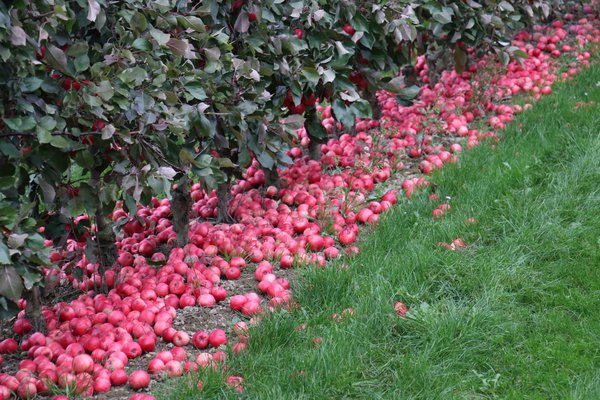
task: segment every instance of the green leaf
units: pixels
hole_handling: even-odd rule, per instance
[[[49,131],[51,131],[55,129],[57,125],[57,124],[56,120],[52,117],[48,116],[43,116],[40,120],[37,127],[41,127]]]
[[[152,50],[152,46],[150,42],[144,38],[138,38],[132,43],[132,47],[138,50],[144,51],[148,51]]]
[[[38,183],[42,192],[44,200],[44,202],[48,205],[52,204],[55,198],[56,194],[55,190],[52,185],[48,184],[45,180],[40,180]]]
[[[5,266],[0,268],[3,268],[3,271],[0,275],[0,295],[5,297],[15,302],[17,302],[21,297],[23,290],[23,282],[21,278],[16,270],[13,266]]]
[[[18,132],[25,132],[35,128],[36,122],[34,118],[30,116],[25,117],[13,118],[8,119],[4,119],[5,124],[12,130]]]
[[[354,126],[355,119],[354,115],[345,105],[341,100],[337,99],[333,101],[332,108],[335,115],[339,121],[347,127]]]
[[[356,29],[358,31],[362,31],[366,32],[369,31],[369,25],[367,20],[362,14],[358,13],[357,13],[353,15],[351,22],[352,27]]]
[[[190,28],[195,31],[198,32],[205,32],[206,30],[205,26],[203,22],[200,18],[193,16],[178,16],[177,19],[180,24],[184,27],[186,28]]]
[[[204,53],[208,61],[209,60],[216,61],[220,59],[221,55],[221,52],[219,48],[215,47],[216,48],[206,48],[204,49]]]
[[[404,100],[411,100],[417,97],[420,92],[420,87],[416,85],[410,85],[412,86],[408,86],[401,89],[397,92],[397,97],[398,97]]]
[[[182,57],[186,57],[188,55],[189,51],[189,43],[185,40],[181,40],[173,38],[171,38],[167,43],[167,45],[175,55]]]
[[[132,83],[134,82],[137,87],[146,79],[147,75],[146,71],[140,67],[135,67],[133,68],[129,68],[125,70],[119,74],[119,78],[126,83]]]
[[[32,270],[31,268],[28,268],[22,275],[24,286],[26,290],[31,290],[35,284],[41,282],[43,276],[40,272]]]
[[[95,22],[100,11],[101,10],[100,5],[97,0],[87,0],[88,5],[87,20],[93,22]]]
[[[41,235],[37,233],[34,233],[27,236],[26,241],[26,245],[28,248],[38,252],[46,251],[48,249],[44,244],[45,239]]]
[[[89,170],[93,167],[94,163],[93,155],[88,151],[78,151],[75,157],[75,160],[76,164],[84,168]]]
[[[323,140],[327,139],[328,134],[325,128],[320,121],[316,120],[309,120],[311,121],[306,121],[305,126],[307,133],[310,138],[314,138],[318,139]]]
[[[39,125],[36,129],[36,134],[39,142],[42,144],[50,143],[51,139],[52,141],[52,136],[51,132],[47,130],[40,126]]]
[[[8,247],[13,249],[17,249],[23,246],[24,243],[28,236],[27,232],[22,234],[12,233],[8,238],[7,243]]]
[[[0,240],[0,265],[3,265],[12,264],[12,262],[10,258],[10,253],[8,248],[4,242]],[[16,214],[16,210],[12,210],[15,211],[15,216]],[[0,212],[2,211],[0,208]],[[0,279],[2,279],[1,276]]]
[[[113,124],[107,124],[101,131],[101,137],[103,140],[107,140],[113,137],[113,136],[116,131],[116,130]]]
[[[529,56],[528,53],[520,49],[517,49],[513,51],[513,57],[522,59],[526,59],[530,57]]]
[[[452,22],[452,17],[454,13],[452,9],[448,7],[442,7],[444,8],[440,11],[432,14],[433,19],[441,24],[448,24]]]
[[[53,45],[49,45],[46,52],[44,57],[47,63],[53,68],[63,73],[67,73],[67,58],[65,54],[62,50],[57,47]]]
[[[54,147],[61,149],[69,149],[71,145],[70,141],[65,138],[66,137],[55,135],[57,136],[52,136],[52,139],[50,140],[50,144]]]
[[[250,101],[242,101],[242,102],[238,104],[237,109],[238,110],[244,115],[250,115],[257,111],[258,107],[259,106],[255,103]]]
[[[234,25],[234,28],[237,32],[244,33],[248,32],[250,26],[248,13],[247,11],[243,11],[239,13],[239,14]]]
[[[193,165],[197,163],[196,160],[194,156],[189,150],[185,149],[181,149],[179,153],[179,160],[185,164],[191,164]]]
[[[275,164],[275,162],[271,155],[266,152],[267,151],[263,151],[256,154],[257,159],[261,165],[262,166],[268,169],[271,169]]]
[[[67,55],[71,57],[77,57],[81,55],[86,54],[88,53],[89,47],[87,43],[85,42],[77,42],[70,46],[66,52]]]
[[[323,78],[323,83],[325,84],[331,82],[333,82],[336,78],[336,72],[330,69],[326,69],[328,70],[324,70],[322,74]]]
[[[217,162],[220,168],[233,168],[236,166],[230,159],[225,157],[222,157],[217,159]]]
[[[502,64],[503,65],[505,66],[509,64],[510,60],[510,56],[507,52],[500,50],[497,53],[498,56]]]
[[[74,63],[75,68],[77,72],[81,72],[85,71],[89,68],[90,64],[90,62],[89,58],[87,54],[83,54],[75,58]]]
[[[193,81],[188,83],[184,86],[187,92],[191,94],[195,99],[201,100],[205,100],[207,97],[206,93],[202,86],[201,82],[197,81]]]
[[[135,215],[137,212],[137,204],[135,200],[131,195],[127,194],[125,194],[124,198],[124,202],[125,210],[131,215]]]
[[[365,100],[357,100],[351,104],[349,108],[353,113],[356,117],[363,118],[370,118],[372,115],[372,110],[371,106],[369,102]]]
[[[25,31],[20,26],[16,26],[16,25],[11,27],[11,44],[16,47],[19,46],[26,46],[27,42],[27,35]]]
[[[301,129],[304,123],[304,118],[300,115],[295,114],[287,117],[283,122],[286,127],[286,128],[294,130]]]
[[[170,34],[166,33],[163,32],[152,27],[151,26],[149,30],[151,35],[155,40],[156,40],[159,45],[159,46],[163,46],[167,44],[170,38]]]
[[[109,101],[113,96],[114,94],[114,90],[110,82],[108,81],[101,81],[98,86],[98,89],[96,90],[96,94],[105,101]]]
[[[11,143],[7,141],[0,141],[0,152],[5,155],[11,158],[20,158],[21,154],[21,152]]]
[[[0,320],[8,320],[12,318],[17,315],[20,310],[18,306],[15,302],[8,300],[4,297],[0,297]]]
[[[130,23],[130,25],[133,31],[139,34],[145,32],[148,27],[148,23],[146,18],[143,14],[139,12],[135,12],[132,17]]]
[[[28,77],[21,80],[20,89],[25,93],[29,93],[33,92],[37,90],[42,86],[43,80],[39,78],[35,77]]]
[[[12,226],[17,216],[17,211],[15,208],[8,206],[9,207],[5,206],[0,208],[0,224],[8,226]]]
[[[314,84],[316,84],[319,82],[320,76],[316,69],[312,67],[304,67],[301,72],[304,77],[309,81]]]
[[[503,0],[498,5],[498,6],[502,11],[506,11],[511,12],[515,11],[513,6],[507,1]]]
[[[467,5],[468,5],[472,8],[477,9],[482,7],[482,5],[473,0],[466,0]]]
[[[84,251],[86,258],[91,261],[89,262],[96,263],[97,261],[97,251],[98,247],[96,241],[91,240],[89,237],[86,241],[86,247]],[[78,268],[73,271],[77,273],[77,274],[83,276],[83,272],[84,271],[79,268]],[[76,274],[74,273],[74,277]],[[79,279],[81,278],[76,278]]]

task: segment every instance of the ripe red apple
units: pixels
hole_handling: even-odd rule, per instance
[[[99,378],[94,381],[94,385],[93,387],[94,393],[100,393],[107,392],[109,391],[111,387],[111,383],[110,379],[103,378]]]
[[[73,370],[78,374],[84,372],[93,372],[94,362],[92,357],[86,354],[78,354],[73,359]]]
[[[182,362],[174,360],[172,360],[165,364],[165,369],[167,372],[168,376],[172,378],[181,376],[183,373],[183,366]]]
[[[119,369],[111,372],[110,377],[111,384],[115,386],[119,386],[124,384],[128,381],[128,377],[124,369]]]
[[[256,314],[260,311],[260,303],[253,301],[247,301],[243,306],[241,310],[244,315],[252,316]]]
[[[292,267],[294,263],[294,258],[290,254],[286,254],[282,256],[280,260],[280,264],[281,268],[288,269]]]
[[[149,363],[147,369],[148,373],[152,374],[152,375],[161,373],[164,369],[165,367],[165,363],[161,360],[157,358],[153,358]]]
[[[247,301],[246,297],[241,295],[235,295],[230,298],[230,308],[235,311],[241,311],[241,310],[243,306]]]
[[[225,332],[221,329],[214,329],[210,334],[208,340],[211,346],[214,347],[218,347],[222,345],[226,345],[227,344],[227,340]]]
[[[16,392],[19,398],[24,399],[31,399],[35,397],[37,393],[37,388],[34,382],[30,381],[22,381],[17,388]]]
[[[129,377],[128,381],[131,388],[135,390],[147,387],[150,382],[150,377],[147,372],[140,370],[135,370]]]
[[[190,343],[190,338],[188,334],[187,333],[182,331],[178,331],[174,336],[172,341],[175,346],[181,347],[185,346]]]
[[[198,305],[202,306],[203,307],[209,307],[207,308],[213,307],[216,303],[216,299],[210,294],[203,294],[199,296],[197,301]]]
[[[241,274],[241,272],[239,268],[235,267],[232,266],[225,271],[225,275],[228,280],[236,280],[240,278]]]
[[[91,131],[94,132],[98,132],[105,128],[106,127],[106,123],[104,120],[98,119],[94,121],[91,127]]]
[[[349,245],[355,242],[356,240],[356,234],[353,230],[346,228],[339,234],[339,240],[342,245]]]
[[[192,342],[196,348],[200,349],[204,349],[208,346],[209,340],[209,335],[207,332],[203,331],[199,331],[194,334],[192,338]]]
[[[154,333],[150,333],[140,337],[138,340],[138,343],[142,350],[145,353],[154,351],[156,344],[156,336]]]
[[[349,24],[345,24],[342,29],[349,35],[352,36],[357,31]]]
[[[11,338],[3,340],[0,344],[0,354],[13,354],[17,351],[18,347],[18,342],[14,339]]]

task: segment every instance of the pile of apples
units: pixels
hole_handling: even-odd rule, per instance
[[[110,391],[113,386],[128,385],[135,393],[132,400],[147,400],[154,397],[144,393],[158,376],[176,377],[203,368],[223,368],[226,357],[223,347],[229,345],[236,354],[247,347],[248,325],[244,322],[210,331],[185,332],[173,325],[178,309],[193,307],[210,308],[223,301],[242,318],[257,319],[265,311],[293,305],[290,283],[280,271],[305,264],[325,267],[328,260],[359,252],[356,241],[362,227],[374,225],[397,201],[401,189],[409,199],[416,190],[429,185],[425,177],[412,177],[401,182],[398,189],[381,190],[396,173],[412,163],[425,175],[456,161],[459,153],[489,138],[497,140],[496,132],[527,107],[502,103],[503,98],[525,93],[534,100],[551,93],[553,82],[575,75],[591,61],[587,46],[600,40],[599,23],[590,13],[589,17],[575,21],[573,14],[565,14],[566,27],[560,20],[549,26],[535,26],[533,35],[521,31],[513,42],[530,56],[521,63],[511,61],[504,74],[480,89],[489,101],[476,107],[472,103],[474,76],[491,62],[487,58],[477,61],[465,73],[445,72],[433,89],[423,87],[417,100],[409,107],[398,105],[393,94],[382,91],[377,94],[384,114],[380,120],[357,120],[356,134],[331,139],[322,146],[322,160],[314,161],[303,155],[309,140],[304,130],[298,131],[298,145],[288,152],[295,162],[280,172],[281,188],[264,187],[265,177],[256,160],[232,188],[231,212],[237,223],[218,224],[204,220],[217,216],[217,194],[204,192],[198,183],[192,186],[194,220],[190,223],[189,244],[182,248],[174,247],[166,255],[158,249],[176,246],[169,199],[153,199],[151,204],[139,207],[134,219],[119,206],[111,215],[114,222],[124,222],[121,235],[117,238],[119,273],[107,272],[108,295],[96,294],[91,290],[101,281],[96,265],[83,255],[76,264],[85,274],[79,279],[58,270],[47,271],[83,290],[81,297],[68,303],[63,302],[43,309],[48,334],[34,332],[21,310],[13,328],[20,341],[10,338],[0,341],[0,367],[5,355],[20,354],[19,370],[14,374],[0,373],[0,400],[14,398],[29,399],[52,390],[88,396]],[[234,281],[252,272],[257,283],[256,293],[229,293],[222,284],[224,280]],[[130,361],[155,351],[159,342],[169,343],[171,349],[158,352],[143,369],[129,370]],[[330,106],[317,106],[327,131],[335,129]],[[483,132],[470,126],[476,118],[485,118],[490,129]],[[421,56],[415,66],[422,79],[427,77],[427,66]],[[71,239],[66,250],[84,249],[85,241]],[[241,377],[228,377],[228,381],[237,390],[243,390]],[[443,203],[433,213],[437,219],[451,208]],[[56,263],[67,256],[66,251],[54,251],[52,258]],[[567,56],[572,60],[561,73],[559,61]],[[56,395],[53,400],[65,400],[66,395]],[[25,300],[18,305],[24,310]]]

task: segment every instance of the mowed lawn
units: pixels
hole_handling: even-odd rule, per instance
[[[432,210],[440,203],[429,201],[426,190],[408,200],[402,200],[361,243],[361,254],[350,260],[342,260],[322,269],[304,269],[293,291],[302,308],[270,316],[252,330],[247,353],[230,358],[228,374],[244,376],[244,394],[223,388],[221,375],[204,371],[199,376],[204,382],[202,393],[190,388],[186,379],[160,387],[158,394],[164,399],[212,398],[291,399],[600,399],[600,67],[594,66],[570,82],[557,85],[553,92],[507,127],[494,149],[489,142],[463,155],[460,162],[431,176],[440,199],[453,207],[441,220],[432,219]],[[436,245],[440,242],[451,242],[460,237],[468,247],[455,252]],[[410,308],[405,318],[397,317],[392,306],[400,300]],[[355,311],[338,322],[331,317],[347,308]],[[476,223],[465,223],[468,218],[476,218]]]

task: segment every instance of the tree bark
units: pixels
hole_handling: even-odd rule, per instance
[[[108,289],[105,277],[107,271],[115,267],[116,261],[118,257],[118,253],[116,245],[116,237],[110,225],[106,223],[106,219],[102,209],[101,203],[98,203],[95,214],[96,232],[96,254],[98,265],[98,273],[100,276],[102,281],[100,291],[104,293],[108,293]],[[98,190],[100,190],[101,182],[100,171],[97,167],[92,170],[92,179],[98,183]]]
[[[441,48],[435,53],[427,56],[426,61],[428,65],[429,69],[428,74],[429,82],[429,86],[433,89],[438,82],[440,78],[443,71],[447,70],[452,63],[452,52],[445,48]]]
[[[25,313],[26,318],[31,324],[33,328],[33,332],[40,332],[44,334],[48,333],[47,332],[46,327],[46,322],[42,314],[42,306],[41,291],[39,286],[35,286],[30,290],[24,291],[24,297],[27,302]]]
[[[320,160],[322,156],[321,146],[322,142],[316,138],[311,138],[310,140],[309,147],[308,152],[309,150],[309,155],[311,160]]]
[[[224,182],[219,185],[217,189],[217,208],[218,212],[217,221],[221,223],[230,223],[235,222],[229,212],[229,205],[231,197],[230,188],[230,182]]]
[[[372,117],[370,117],[374,120],[378,120],[381,118],[382,114],[381,107],[377,98],[376,91],[371,92],[370,90],[368,97],[368,100],[370,105],[372,109]]]
[[[317,116],[315,107],[311,107],[307,112],[305,124],[305,128],[310,139],[308,148],[309,154],[311,160],[320,160],[322,155],[321,149],[321,145],[324,143],[325,139],[321,137],[327,134],[325,130],[322,126]]]
[[[274,186],[278,188],[280,188],[280,183],[278,172],[277,173],[277,168],[275,166],[271,169],[263,168],[263,169],[265,176],[265,186]]]
[[[189,230],[189,217],[192,203],[191,199],[189,182],[185,178],[173,192],[172,199],[172,205],[171,207],[173,228],[177,236],[177,247],[183,247],[188,244],[189,238],[188,234]]]

